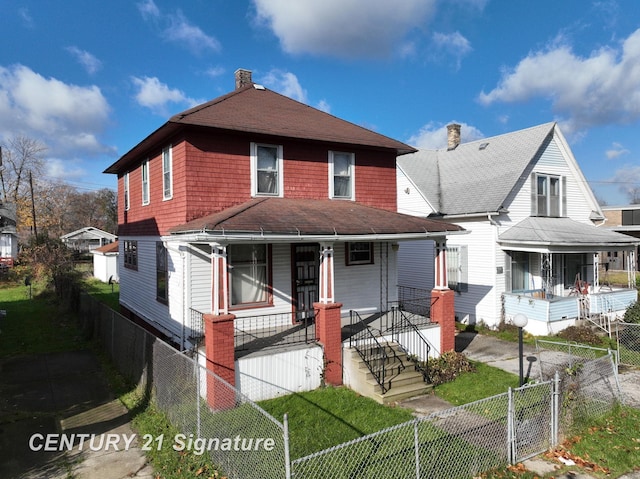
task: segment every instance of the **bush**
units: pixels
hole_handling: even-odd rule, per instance
[[[633,323],[635,324],[640,323],[640,302],[636,302],[628,308],[625,313],[624,318],[624,322],[629,323]]]
[[[578,343],[587,344],[595,346],[602,346],[603,344],[602,338],[595,333],[589,326],[570,326],[569,327],[559,332],[557,336],[568,341],[573,341]]]
[[[475,367],[471,363],[464,354],[453,351],[444,352],[439,358],[428,359],[427,366],[429,377],[433,385],[435,386],[452,381],[459,375],[464,372],[470,372],[475,371]]]

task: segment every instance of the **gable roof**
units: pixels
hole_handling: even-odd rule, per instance
[[[211,238],[212,236],[221,239],[276,241],[280,239],[284,242],[317,240],[390,240],[430,238],[447,234],[467,233],[462,227],[438,220],[422,218],[379,209],[349,201],[335,200],[271,198],[257,198],[214,214],[203,217],[175,227],[170,230],[171,235],[182,235],[187,234]]]
[[[92,254],[113,255],[119,253],[119,243],[116,239],[116,241],[107,244],[91,251]]]
[[[107,232],[94,227],[85,227],[66,234],[60,237],[61,240],[82,240],[100,238],[104,238],[109,239],[113,241],[118,237],[113,234]]]
[[[299,102],[258,85],[252,84],[237,89],[232,92],[173,116],[163,125],[105,170],[105,173],[116,173],[125,168],[139,156],[149,149],[155,147],[180,130],[189,127],[202,127],[280,137],[284,137],[392,150],[399,156],[417,150],[413,147],[344,120]]]
[[[530,128],[497,136],[460,144],[455,149],[425,150],[399,157],[397,161],[399,167],[413,182],[430,204],[435,208],[439,214],[450,215],[496,212],[502,208],[508,196],[534,158],[540,153],[553,136],[556,123],[552,122]]]
[[[609,229],[578,222],[569,218],[539,217],[528,217],[499,235],[498,243],[504,246],[528,246],[534,248],[547,248],[551,251],[561,251],[566,252],[586,250],[590,252],[600,250],[604,248],[621,249],[629,249],[640,243],[639,239],[623,234],[614,232]]]

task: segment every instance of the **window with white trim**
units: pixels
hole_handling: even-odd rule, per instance
[[[138,269],[137,254],[137,241],[125,240],[123,247],[123,259],[125,268],[137,270]]]
[[[532,216],[549,217],[561,217],[566,216],[566,177],[535,173],[532,176]]]
[[[149,159],[143,161],[141,165],[142,190],[142,205],[148,205],[150,201],[149,180]]]
[[[468,291],[468,275],[467,271],[468,267],[467,252],[467,245],[453,245],[446,247],[447,281],[449,289],[459,292],[464,292]]]
[[[163,179],[163,199],[166,200],[171,199],[173,191],[172,186],[172,146],[170,145],[162,150]]]
[[[128,172],[124,174],[123,181],[124,204],[124,208],[126,210],[124,211],[129,210],[130,204],[130,199],[129,178],[129,172]]]
[[[228,260],[231,279],[230,284],[230,297],[232,306],[268,304],[270,296],[269,273],[269,249],[267,244],[233,244],[228,247]]]
[[[164,303],[168,303],[168,259],[167,250],[162,241],[156,241],[156,290],[157,294],[156,296],[157,300]]]
[[[353,265],[372,264],[374,263],[374,248],[372,242],[350,242],[346,244],[346,262],[347,266]]]
[[[352,153],[329,151],[329,185],[330,189],[329,194],[330,198],[349,199],[354,199],[354,173],[355,155]]]
[[[283,154],[281,145],[275,145],[252,143],[251,148],[252,196],[283,196]]]

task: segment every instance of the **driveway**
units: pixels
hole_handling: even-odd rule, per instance
[[[38,478],[74,478],[119,479],[133,477],[153,479],[152,470],[138,446],[138,439],[131,428],[127,410],[112,394],[99,361],[91,350],[14,357],[0,360],[0,477],[25,479]],[[125,448],[124,438],[132,441]],[[107,444],[106,438],[111,438],[111,443]]]

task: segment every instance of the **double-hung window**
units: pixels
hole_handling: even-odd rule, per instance
[[[555,217],[559,217],[566,216],[566,178],[559,176],[534,173],[532,177],[532,216]]]
[[[329,181],[330,189],[329,194],[330,198],[350,199],[354,199],[354,171],[355,155],[352,153],[329,151]]]
[[[137,270],[138,269],[137,252],[137,241],[125,240],[124,243],[123,250],[124,256],[123,254],[124,264],[125,268]]]
[[[124,204],[124,211],[129,210],[130,204],[130,198],[129,177],[129,172],[128,172],[124,174],[123,181]]]
[[[172,198],[173,191],[172,184],[172,149],[171,145],[166,147],[162,151],[163,179],[163,199],[167,200]]]
[[[278,145],[274,145],[251,143],[251,150],[252,188],[252,196],[283,196],[283,169],[282,146]]]
[[[235,244],[229,246],[228,251],[231,276],[230,286],[231,306],[268,304],[270,295],[269,276],[269,247],[265,244]]]
[[[372,264],[374,263],[374,248],[372,242],[350,242],[346,244],[346,262],[347,266],[353,265]]]
[[[142,189],[142,205],[148,205],[150,201],[149,178],[149,159],[143,161],[141,165]]]

